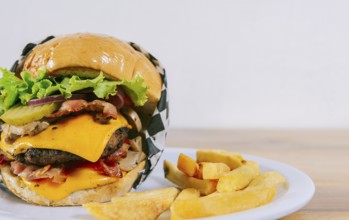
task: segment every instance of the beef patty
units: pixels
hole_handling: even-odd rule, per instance
[[[15,158],[18,161],[23,163],[36,165],[43,166],[49,164],[60,164],[68,162],[79,161],[85,160],[84,159],[74,154],[67,152],[58,150],[46,149],[30,148],[24,153],[16,155]],[[103,152],[101,157],[103,158],[109,155],[114,152],[121,147],[127,137],[128,128],[120,128],[112,135],[105,148]]]

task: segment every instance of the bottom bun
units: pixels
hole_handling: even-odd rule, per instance
[[[92,202],[103,202],[110,201],[112,197],[121,196],[130,191],[134,182],[138,176],[138,172],[144,168],[145,162],[143,161],[134,169],[129,172],[123,177],[116,182],[109,184],[90,189],[77,191],[71,194],[67,197],[63,199],[59,200],[50,200],[38,194],[34,191],[29,188],[21,179],[21,178],[15,175],[10,171],[10,167],[8,166],[1,168],[1,173],[3,181],[7,188],[13,193],[17,196],[26,201],[33,204],[45,206],[70,206],[81,205],[85,203]]]

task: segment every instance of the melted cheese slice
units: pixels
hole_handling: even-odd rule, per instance
[[[53,200],[58,200],[63,199],[68,196],[72,193],[81,190],[89,189],[94,188],[98,186],[109,184],[120,180],[120,178],[106,176],[98,174],[96,171],[88,168],[79,168],[81,169],[76,169],[73,173],[69,174],[69,175],[65,182],[61,184],[56,184],[48,181],[40,182],[35,182],[29,181],[22,177],[23,182],[32,190],[38,194],[48,199]]]
[[[94,121],[93,116],[87,114],[83,114],[78,116],[61,121],[55,125],[51,125],[45,130],[34,136],[25,136],[18,139],[13,144],[6,144],[5,139],[4,132],[2,133],[0,145],[1,150],[13,156],[25,152],[30,148],[42,148],[66,151],[67,152],[77,155],[91,162],[96,162],[100,157],[110,138],[117,129],[128,126],[127,120],[123,116],[119,114],[116,120],[111,119],[109,124],[101,124]]]

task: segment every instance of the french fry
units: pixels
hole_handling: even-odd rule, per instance
[[[227,192],[240,190],[246,187],[259,173],[259,168],[257,163],[250,161],[248,161],[238,168],[226,173],[222,176],[219,179],[217,185],[217,191],[220,192]]]
[[[278,185],[282,185],[286,187],[287,182],[286,181],[285,177],[278,173],[274,171],[268,171],[270,172],[266,172],[259,175],[251,181],[251,182],[246,189],[249,189],[257,187],[277,187]]]
[[[141,191],[128,192],[123,196],[126,197],[133,197],[131,196],[144,197],[142,196],[150,197],[154,196],[155,197],[159,197],[161,196],[166,197],[168,193],[170,195],[179,194],[180,191],[177,188],[173,187],[169,187],[167,188],[155,189],[151,190]],[[118,200],[123,197],[115,197],[111,200],[112,202]]]
[[[128,196],[120,197],[116,197],[112,199],[112,202],[104,203],[88,203],[83,205],[84,208],[99,220],[103,220],[126,219],[135,220],[139,219],[146,220],[153,220],[157,218],[161,213],[170,208],[170,207],[178,193],[178,189],[171,187],[172,188],[167,188],[156,190],[140,192],[133,193],[129,193]],[[129,208],[132,207],[132,210]]]
[[[240,154],[228,151],[218,150],[198,150],[196,154],[197,160],[197,162],[219,162],[227,164],[230,168],[232,170],[242,165],[243,158]]]
[[[199,171],[197,175],[195,177],[202,179],[218,179],[224,174],[230,170],[229,166],[223,163],[222,163],[203,162],[199,163]]]
[[[215,191],[216,191],[217,180],[203,180],[188,176],[178,169],[174,164],[170,162],[165,160],[164,163],[163,167],[165,175],[165,179],[166,178],[183,189],[188,188],[194,188],[199,190],[202,195],[207,195]]]
[[[196,161],[191,158],[190,157],[186,155],[181,153],[178,158],[177,167],[180,170],[184,173],[191,177],[196,175],[199,171],[199,166],[196,162]]]
[[[231,213],[245,210],[257,207],[265,204],[270,202],[274,197],[276,193],[276,187],[266,187],[264,188],[256,188],[246,191],[229,192],[221,193],[217,193],[208,196],[197,198],[181,200],[176,201],[172,206],[171,209],[176,215],[179,219],[183,219],[200,218],[213,216]]]
[[[185,188],[187,189],[183,189],[178,195],[175,201],[180,200],[182,200],[194,198],[199,198],[200,196],[200,191],[194,188]]]
[[[173,211],[173,204],[177,202],[177,201],[189,199],[198,198],[200,197],[200,192],[196,189],[192,188],[188,188],[181,191],[174,202],[171,207],[171,220],[179,220],[181,219],[176,213],[174,209]]]

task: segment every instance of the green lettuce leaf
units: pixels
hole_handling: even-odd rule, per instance
[[[100,73],[96,78],[92,79],[82,79],[78,76],[75,75],[70,78],[64,78],[61,84],[62,88],[64,91],[66,95],[66,97],[71,97],[72,92],[73,92],[88,88],[95,88],[98,83],[103,81],[104,78],[103,73]],[[105,97],[101,97],[99,98],[103,98]]]
[[[18,78],[15,75],[15,74],[5,69],[0,68],[0,70],[2,73],[2,78],[0,78],[0,90],[1,88],[0,97],[0,112],[2,113],[7,110],[15,103],[18,98],[19,95],[18,90],[18,86],[21,86],[23,82]]]
[[[147,101],[147,93],[148,87],[145,85],[144,80],[140,75],[138,75],[128,82],[128,80],[124,80],[118,85],[122,85],[123,88],[126,93],[132,100],[135,105],[136,106],[140,106],[144,105]]]
[[[94,89],[94,92],[97,97],[100,98],[104,97],[109,98],[110,95],[115,95],[117,91],[116,89],[118,84],[117,83],[119,82],[113,81],[109,81],[105,80],[100,82],[99,82]]]
[[[47,77],[47,70],[41,70],[36,73],[34,78],[29,72],[24,71],[20,74],[22,79],[15,76],[15,74],[5,69],[0,69],[3,75],[0,79],[0,114],[1,114],[19,102],[24,106],[29,100],[43,98],[55,94],[62,94],[65,98],[70,98],[73,92],[89,88],[93,90],[94,94],[99,98],[103,99],[107,99],[117,93],[117,87],[121,86],[125,92],[131,99],[136,106],[141,106],[145,104],[147,100],[147,94],[148,87],[146,86],[142,77],[138,75],[131,80],[112,81],[106,80],[102,72],[96,77],[92,79],[82,79],[76,75],[70,77],[58,78],[60,79]]]
[[[26,104],[29,100],[37,98],[43,98],[57,91],[59,87],[55,86],[53,82],[48,79],[45,78],[46,72],[46,70],[40,70],[36,73],[36,77],[32,77],[30,73],[26,71],[25,71],[20,74],[22,79],[22,85],[18,87],[19,94],[19,98],[22,104]],[[49,92],[46,91],[49,90]]]

